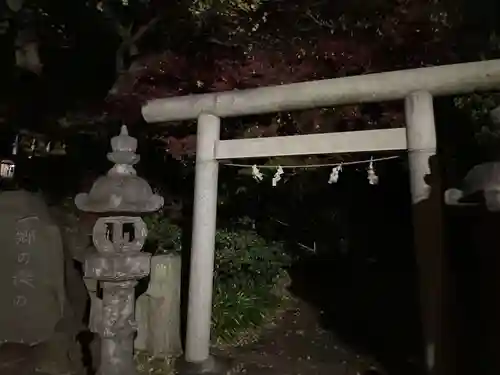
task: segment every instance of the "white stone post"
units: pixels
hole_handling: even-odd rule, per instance
[[[177,358],[182,352],[180,325],[181,263],[181,257],[177,254],[162,254],[151,257],[151,269],[149,286],[145,293],[137,298],[136,307],[137,335],[135,339],[135,349],[143,350],[156,357]]]
[[[194,198],[193,227],[188,306],[187,330],[185,354],[186,362],[200,365],[210,360],[209,350],[210,344],[214,259],[216,224],[218,176],[218,162],[215,158],[215,147],[220,135],[220,118],[210,114],[201,114],[198,118]]]
[[[424,177],[431,174],[429,162],[429,158],[436,154],[436,145],[437,147],[433,103],[433,99],[430,93],[421,91],[410,94],[405,100],[405,107],[407,138],[410,172],[410,179],[412,199],[412,203],[416,204],[429,198],[431,187],[425,182]]]
[[[446,318],[444,312],[445,302],[446,272],[442,240],[442,211],[440,175],[436,158],[436,135],[432,94],[420,91],[410,94],[405,100],[405,108],[407,131],[407,139],[413,214],[414,243],[419,273],[421,316],[425,349],[426,373],[444,375],[449,373],[445,350],[447,345],[442,338],[449,332],[443,324]]]

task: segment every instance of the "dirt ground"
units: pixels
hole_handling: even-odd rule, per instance
[[[235,361],[237,369],[230,374],[265,375],[368,375],[387,374],[378,363],[367,356],[357,352],[343,343],[334,334],[323,329],[319,325],[319,316],[315,309],[300,300],[293,300],[286,309],[272,322],[265,327],[256,341],[250,344],[234,347],[218,349],[215,354],[232,357]],[[35,348],[31,348],[21,345],[6,344],[0,347],[0,375],[47,375],[34,370],[39,351]],[[155,366],[155,370],[147,372],[156,374],[167,374],[171,373]]]
[[[256,342],[251,344],[239,347],[225,349],[222,354],[229,356],[235,359],[238,369],[235,373],[255,375],[373,375],[385,373],[375,362],[342,344],[333,334],[320,328],[317,314],[313,309],[303,302],[297,300],[274,321],[265,328]]]
[[[29,375],[34,374],[33,361],[34,363],[34,350],[23,345],[5,344],[0,347],[0,373],[6,375]]]
[[[0,375],[52,375],[36,368],[43,362],[48,365],[50,361],[50,356],[45,354],[46,353],[41,347],[32,347],[20,344],[5,344],[0,347]],[[40,360],[42,355],[44,360]]]

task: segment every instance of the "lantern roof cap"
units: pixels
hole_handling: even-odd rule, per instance
[[[75,204],[81,210],[86,212],[103,213],[109,212],[110,213],[142,213],[153,212],[162,207],[164,201],[162,196],[154,194],[149,184],[142,178],[138,176],[133,166],[141,159],[136,153],[137,145],[137,140],[129,135],[127,127],[123,124],[120,134],[112,138],[111,142],[112,152],[108,153],[107,157],[114,165],[105,176],[99,177],[94,183],[89,193],[80,193],[75,198]]]
[[[500,161],[492,161],[479,164],[473,167],[467,174],[461,183],[459,188],[450,188],[445,191],[445,203],[454,206],[484,206],[488,211],[495,212],[500,212]]]

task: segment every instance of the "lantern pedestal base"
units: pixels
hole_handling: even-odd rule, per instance
[[[234,367],[234,363],[233,359],[210,356],[207,360],[200,362],[188,362],[183,359],[179,360],[176,366],[178,375],[230,375]]]

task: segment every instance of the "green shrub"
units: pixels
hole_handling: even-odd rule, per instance
[[[273,290],[278,281],[284,274],[284,269],[289,265],[289,258],[284,251],[281,243],[267,241],[252,229],[243,228],[234,230],[222,229],[217,231],[216,238],[215,271],[213,325],[214,336],[220,342],[226,342],[234,339],[244,332],[256,328],[262,324],[266,316],[278,306],[280,298]]]
[[[225,228],[217,230],[216,237],[216,246],[214,270],[214,294],[212,322],[213,336],[219,343],[231,341],[243,334],[260,326],[268,314],[277,308],[280,302],[280,297],[274,289],[279,280],[285,275],[285,270],[291,260],[286,254],[281,243],[267,241],[254,230],[252,221],[245,219],[237,222],[231,229]],[[159,249],[153,253],[179,253],[181,249],[181,228],[158,214],[149,217],[145,220],[149,228],[148,241]]]
[[[144,220],[148,229],[148,234],[146,246],[147,248],[151,248],[153,255],[166,254],[180,254],[182,247],[182,232],[179,226],[166,219],[161,212],[144,217]]]

